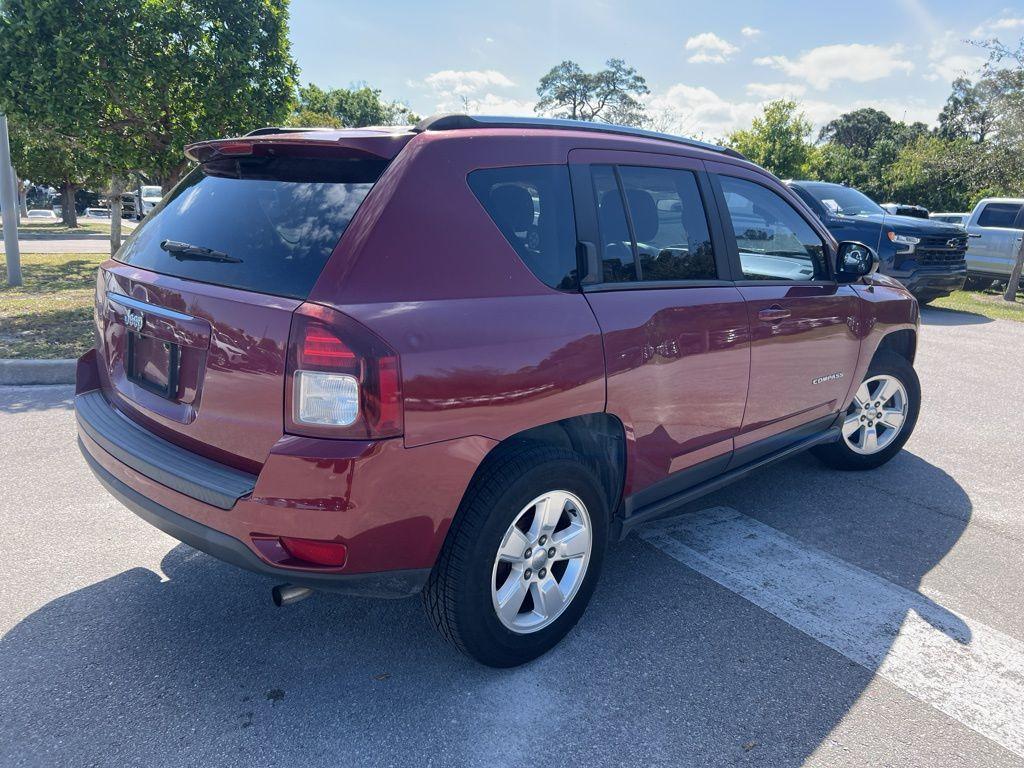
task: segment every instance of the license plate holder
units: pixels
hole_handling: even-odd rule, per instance
[[[167,399],[174,400],[178,390],[181,354],[180,345],[128,330],[127,341],[126,372],[128,380],[147,390]]]

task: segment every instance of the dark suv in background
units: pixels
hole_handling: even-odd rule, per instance
[[[923,304],[963,288],[966,276],[967,233],[960,227],[915,216],[902,216],[891,214],[858,190],[841,184],[811,181],[786,181],[787,185],[810,207],[838,240],[854,240],[867,244],[877,251],[880,262],[880,271],[897,279]]]
[[[581,616],[599,577],[607,541],[771,462],[809,448],[835,468],[869,469],[890,460],[913,431],[921,398],[914,363],[919,305],[898,282],[873,274],[878,257],[862,243],[838,243],[807,207],[775,178],[728,149],[659,134],[589,123],[441,115],[409,128],[311,131],[274,129],[189,147],[195,167],[99,269],[96,290],[96,347],[79,360],[76,405],[81,452],[102,484],[141,518],[201,551],[287,583],[273,590],[278,604],[300,599],[312,589],[376,596],[422,595],[431,622],[456,646],[486,664],[506,667],[532,659],[557,643]]]

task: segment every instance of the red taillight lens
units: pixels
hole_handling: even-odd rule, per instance
[[[299,358],[300,364],[304,367],[308,366],[319,367],[335,367],[354,364],[356,358],[355,354],[344,343],[328,330],[310,324],[306,329],[302,342],[302,348]]]
[[[367,329],[349,317],[320,305],[304,304],[293,315],[287,373],[288,378],[286,416],[287,431],[294,434],[343,438],[375,439],[401,435],[403,427],[402,395],[399,357],[388,345]]]
[[[294,538],[281,536],[280,540],[283,547],[294,558],[318,565],[337,567],[343,566],[347,557],[347,547],[341,542]]]

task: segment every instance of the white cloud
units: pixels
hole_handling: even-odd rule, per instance
[[[504,74],[495,70],[472,70],[468,71],[450,70],[444,70],[430,74],[424,79],[424,83],[435,91],[451,92],[457,95],[467,95],[479,92],[489,87],[514,87],[514,82]]]
[[[985,57],[965,54],[949,54],[932,61],[930,65],[930,73],[924,76],[927,80],[940,80],[951,82],[958,77],[963,76],[971,77],[986,61]]]
[[[797,99],[799,108],[814,125],[814,136],[823,125],[842,114],[859,108],[872,107],[885,112],[894,119],[911,122],[920,121],[930,125],[935,123],[942,104],[932,104],[919,99],[858,100],[843,102],[799,98],[804,88],[801,84],[770,84],[752,83],[747,85],[747,94],[753,98],[730,100],[705,87],[677,83],[664,92],[652,94],[646,101],[648,112],[659,120],[659,130],[713,140],[718,140],[735,130],[749,127],[753,119],[760,115],[765,104],[777,98],[793,97]]]
[[[740,49],[712,32],[704,32],[689,38],[684,45],[686,50],[695,52],[687,60],[692,63],[723,63]]]
[[[973,76],[986,61],[986,57],[978,54],[977,48],[966,46],[954,31],[949,30],[932,36],[931,48],[928,53],[929,63],[928,71],[924,76],[925,80],[951,82],[959,76]]]
[[[533,115],[534,101],[517,99],[493,91],[516,86],[509,77],[496,70],[444,70],[429,74],[421,82],[409,82],[410,87],[427,90],[434,101],[434,112],[467,111],[478,114]]]
[[[749,26],[744,26],[741,30],[741,35],[748,38],[754,38],[759,36],[762,34],[762,30]]]
[[[647,100],[647,108],[656,114],[671,116],[670,124],[665,128],[671,131],[712,139],[723,136],[736,128],[747,126],[760,110],[759,102],[731,102],[704,86],[692,86],[680,83],[672,86],[662,94],[655,94]]]
[[[770,100],[783,99],[798,99],[804,95],[807,89],[804,85],[797,83],[748,83],[746,87],[746,92],[750,95],[756,97]]]
[[[898,45],[887,47],[868,44],[825,45],[805,52],[795,59],[777,55],[755,59],[755,64],[773,67],[791,76],[804,80],[817,89],[826,89],[836,80],[850,80],[854,82],[866,82],[884,78],[898,72],[910,73],[914,68],[914,64],[902,57],[904,48]]]
[[[972,31],[973,37],[997,37],[1000,35],[1013,34],[1019,29],[1024,29],[1024,17],[1004,17],[981,24]]]

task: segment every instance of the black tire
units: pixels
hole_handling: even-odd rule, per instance
[[[868,455],[855,452],[842,438],[837,442],[815,447],[812,451],[822,462],[833,468],[843,470],[867,470],[876,468],[888,462],[900,451],[913,432],[920,411],[921,392],[919,379],[912,365],[903,357],[893,352],[883,351],[878,353],[870,364],[865,380],[883,374],[895,377],[903,384],[907,394],[908,409],[903,425],[893,441],[881,451]]]
[[[571,451],[553,447],[533,447],[498,460],[472,482],[453,521],[440,554],[421,596],[428,616],[441,635],[470,657],[490,667],[513,667],[533,660],[555,646],[578,621],[589,601],[599,577],[608,538],[609,507],[595,473],[581,457]],[[592,542],[589,563],[574,597],[552,623],[530,634],[514,633],[500,621],[492,603],[491,584],[495,558],[505,534],[522,509],[541,494],[558,489],[575,494],[588,509]]]
[[[971,276],[966,278],[964,285],[964,290],[975,291],[981,291],[987,289],[992,285],[993,281],[991,278],[986,278]]]

